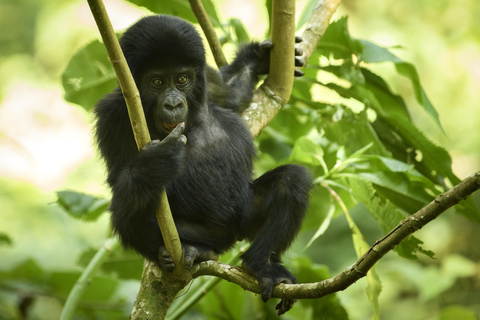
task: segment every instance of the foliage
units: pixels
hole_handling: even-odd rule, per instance
[[[399,221],[434,199],[436,195],[460,180],[452,173],[450,153],[427,138],[413,123],[409,110],[420,105],[442,131],[438,115],[422,87],[415,66],[398,58],[391,49],[349,36],[346,17],[331,24],[305,70],[306,76],[296,80],[291,100],[256,141],[259,151],[255,169],[257,175],[286,162],[300,163],[309,167],[315,175],[317,187],[312,196],[312,203],[296,248],[310,246],[306,252],[322,251],[322,237],[346,216],[354,247],[350,250],[360,256],[368,242],[364,238],[371,227],[355,219],[355,213],[368,211],[368,220],[385,234]],[[76,315],[78,319],[97,317],[116,319],[128,315],[131,303],[121,291],[141,276],[142,260],[135,254],[118,249],[109,255],[81,301]],[[450,289],[458,278],[474,276],[476,270],[470,261],[457,256],[449,256],[438,266],[423,267],[415,261],[403,260],[395,265],[386,264],[368,276],[368,298],[372,304],[370,316],[379,317],[378,300],[381,290],[387,293],[394,283],[381,283],[387,272],[410,276],[403,281],[410,282],[424,303]],[[0,318],[16,319],[20,317],[15,307],[21,298],[11,292],[27,292],[37,295],[58,297],[62,302],[82,272],[78,270],[53,272],[45,269],[32,260],[25,260],[0,273]],[[74,55],[62,76],[66,100],[90,110],[97,99],[116,86],[116,80],[101,43],[95,40]],[[265,305],[254,294],[244,292],[234,285],[221,281],[219,285],[208,287],[209,293],[193,305],[185,319],[246,319],[255,318],[274,319],[272,301]],[[59,191],[57,203],[71,216],[86,221],[97,221],[108,206],[109,200],[74,191]],[[317,301],[300,301],[285,319],[346,319],[354,317],[348,314],[345,302],[333,295]],[[311,262],[319,259],[300,253],[292,253],[285,261],[302,282],[313,282],[328,278],[331,272],[326,266]],[[218,31],[223,44],[247,41],[250,36],[239,19],[223,22],[210,1],[203,1],[210,18]],[[373,72],[371,66],[380,63],[393,65],[397,73],[413,88],[417,105],[408,106],[405,98],[395,94],[382,76]],[[178,15],[195,23],[195,18],[184,1],[147,1],[131,0],[134,4],[147,7],[150,11]],[[395,249],[402,257],[426,261],[422,255],[433,256],[417,237],[411,237]],[[473,311],[454,305],[441,310],[439,317],[443,319],[474,319]],[[211,280],[202,278],[194,281],[172,308],[173,312],[193,294],[201,290]],[[467,199],[455,209],[472,221],[480,221],[480,217],[472,201]],[[78,265],[84,269],[98,249],[89,247],[78,257]],[[10,246],[16,240],[7,234],[0,233],[0,247]],[[308,1],[300,20],[299,26],[308,19],[308,13],[315,1]],[[221,258],[226,262],[235,252]],[[334,241],[344,241],[337,235]]]

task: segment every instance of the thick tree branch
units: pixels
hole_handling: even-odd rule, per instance
[[[275,0],[272,4],[271,40],[274,45],[271,52],[269,73],[263,85],[267,87],[275,93],[275,98],[284,104],[288,101],[292,90],[294,78],[295,34],[295,0]]]
[[[381,239],[375,242],[373,246],[356,262],[341,273],[334,277],[317,283],[297,284],[293,285],[281,284],[275,287],[272,297],[286,299],[313,299],[320,298],[333,293],[344,290],[367,274],[377,261],[381,259],[386,253],[392,250],[403,240],[410,235],[417,231],[454,205],[465,199],[480,188],[480,172],[477,172],[466,179],[456,186],[444,193],[436,197],[435,200],[414,214],[400,222],[393,230]],[[260,293],[259,287],[257,281],[252,277],[245,273],[241,268],[227,265],[212,261],[199,263],[198,268],[195,272],[194,277],[205,275],[216,276],[239,285],[244,289],[256,293]]]
[[[144,112],[142,107],[139,93],[124,56],[117,39],[104,5],[101,0],[88,0],[89,5],[105,45],[110,60],[115,71],[126,102],[131,123],[137,146],[139,150],[151,140],[145,118]],[[179,237],[172,217],[165,190],[161,191],[161,206],[157,207],[156,215],[166,247],[174,259],[176,267],[174,273],[180,277],[184,274],[182,250]]]
[[[190,5],[205,35],[218,68],[220,68],[228,63],[224,55],[221,44],[210,20],[200,0],[189,0]]]
[[[285,61],[293,64],[294,58],[294,52],[287,49],[282,54],[283,60],[273,58],[274,50],[272,50],[272,63],[270,67],[270,73],[279,71],[280,75],[276,75],[266,82],[255,91],[252,103],[243,113],[242,116],[250,129],[253,137],[258,136],[261,132],[270,122],[287,102],[290,95],[293,82],[286,81],[282,84],[277,84],[276,81],[283,76],[293,80],[293,67],[285,68]],[[330,20],[340,3],[340,0],[319,0],[302,35],[303,41],[298,48],[303,49],[305,63],[307,63],[318,43],[328,26]],[[273,37],[274,34],[279,35],[280,38],[284,37],[283,31],[283,25],[272,24],[272,41],[275,45],[274,49],[278,46],[276,41]],[[288,40],[282,44],[290,48],[294,42],[294,28],[289,33]],[[291,12],[286,9],[283,13],[280,9],[280,16],[289,17]],[[291,83],[289,90],[277,89],[287,83]],[[281,28],[279,33],[274,32],[274,28]]]

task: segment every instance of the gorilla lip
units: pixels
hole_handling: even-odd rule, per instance
[[[162,123],[162,127],[168,132],[170,133],[180,122],[176,122],[178,123]]]

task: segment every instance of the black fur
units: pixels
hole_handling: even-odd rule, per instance
[[[96,108],[96,138],[101,153],[108,167],[108,181],[113,193],[111,208],[113,227],[125,247],[132,248],[167,271],[173,269],[173,261],[164,247],[162,237],[153,212],[159,204],[159,192],[165,186],[175,222],[182,242],[187,269],[195,262],[213,259],[233,246],[237,240],[246,238],[253,244],[243,256],[243,267],[258,279],[262,289],[262,299],[269,300],[274,286],[281,282],[294,283],[296,278],[280,264],[280,255],[289,247],[300,227],[308,204],[308,196],[311,186],[311,176],[302,166],[288,165],[277,168],[252,182],[252,162],[255,152],[250,133],[238,115],[250,102],[258,74],[268,73],[270,44],[251,43],[240,49],[233,63],[222,68],[219,73],[206,65],[202,40],[192,25],[180,19],[168,16],[151,16],[142,19],[127,30],[121,40],[121,45],[130,68],[139,89],[152,141],[139,152],[136,147],[124,99],[118,88],[99,102]],[[283,313],[292,307],[293,301],[281,301],[279,312]]]

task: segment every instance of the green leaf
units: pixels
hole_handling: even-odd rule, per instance
[[[110,63],[104,45],[100,41],[96,40],[91,43],[76,53],[72,58],[62,75],[62,84],[65,91],[65,99],[70,102],[77,104],[88,110],[92,109],[99,99],[103,97],[106,93],[111,92],[117,85],[116,76]]]
[[[321,39],[318,45],[318,49],[321,54],[328,57],[332,54],[335,59],[351,59],[353,55],[360,55],[363,51],[363,46],[361,42],[350,37],[347,25],[348,17],[344,17],[331,23],[328,27]]]
[[[324,319],[347,320],[349,319],[348,314],[337,295],[336,294],[332,294],[319,299],[301,299],[298,302],[302,308],[294,308],[289,312],[293,315],[295,319]],[[312,283],[331,278],[331,274],[326,266],[315,264],[308,258],[303,256],[301,257],[297,257],[293,260],[294,272],[300,283]],[[278,319],[278,317],[272,317],[272,319]]]
[[[368,119],[366,111],[357,114],[345,107],[336,105],[337,111],[330,120],[327,116],[323,121],[319,121],[319,126],[325,133],[325,137],[329,140],[345,147],[347,154],[352,154],[369,144],[374,144],[368,149],[368,153],[390,156],[389,152],[384,146],[380,140]]]
[[[45,274],[44,270],[38,266],[38,265],[34,260],[29,258],[21,262],[13,268],[9,270],[0,270],[0,279],[12,279],[25,281],[26,280],[30,280],[34,283],[42,283],[47,278],[47,274]]]
[[[105,199],[96,197],[83,193],[72,191],[58,191],[57,194],[57,203],[71,216],[77,219],[81,219],[87,221],[95,221],[101,214],[107,210],[110,204],[110,201]]]
[[[421,185],[414,184],[409,180],[407,175],[400,173],[378,171],[370,173],[368,172],[358,173],[359,176],[377,185],[403,196],[403,201],[413,201],[417,203],[416,208],[411,214],[415,212],[433,200],[433,196],[427,193]]]
[[[146,0],[126,0],[136,5],[144,7],[154,13],[171,15],[180,17],[184,19],[193,23],[197,23],[197,20],[188,2],[183,0],[156,1]],[[207,14],[210,20],[215,27],[219,27],[221,23],[219,19],[214,5],[211,0],[202,0],[202,3]]]
[[[0,233],[0,246],[5,245],[9,246],[12,245],[12,241],[9,236],[5,233]]]
[[[464,306],[458,305],[450,305],[442,310],[440,313],[440,317],[439,320],[478,320],[478,318],[475,312],[469,309]]]
[[[350,187],[355,198],[369,209],[372,215],[380,225],[385,234],[391,231],[405,217],[396,207],[393,203],[386,199],[380,194],[376,192],[372,184],[363,178],[354,175],[350,175],[344,179],[344,184]],[[420,252],[428,256],[433,257],[433,252],[425,250],[421,247],[422,242],[413,236],[409,236],[400,243],[395,249],[399,255],[411,259],[416,259],[416,252]]]
[[[380,312],[379,297],[382,290],[382,284],[380,278],[375,269],[375,267],[372,267],[367,274],[367,284],[368,284],[366,289],[368,298],[372,305],[373,312],[374,314],[372,320],[380,320]]]
[[[196,18],[188,2],[189,1],[177,0],[162,1],[140,0],[126,0],[138,6],[144,7],[154,13],[162,14],[166,14],[180,17],[184,19],[193,23],[196,23]]]
[[[298,139],[295,143],[294,147],[290,156],[289,161],[302,163],[309,164],[315,166],[322,166],[326,172],[327,170],[326,165],[323,159],[323,150],[320,145],[306,136],[305,136]]]
[[[304,6],[300,15],[297,22],[296,29],[297,31],[307,23],[310,18],[312,14],[314,9],[318,3],[318,0],[309,0]]]
[[[234,18],[233,18],[229,20],[230,25],[233,27],[238,43],[245,43],[250,41],[250,37],[242,21],[238,19]]]
[[[418,102],[433,119],[441,131],[446,134],[440,122],[439,115],[430,101],[421,85],[417,70],[413,64],[406,62],[402,60],[392,53],[386,48],[376,45],[368,41],[360,40],[364,47],[363,55],[362,57],[363,61],[369,63],[390,62],[394,63],[397,71],[402,75],[408,78],[412,83],[416,99]]]

